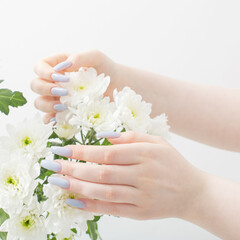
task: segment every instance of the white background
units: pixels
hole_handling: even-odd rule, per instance
[[[29,84],[34,75],[33,66],[36,61],[46,56],[61,52],[78,52],[94,48],[101,50],[116,61],[180,79],[191,81],[210,83],[238,88],[240,84],[240,32],[240,2],[231,0],[203,0],[199,1],[187,0],[164,0],[130,1],[70,0],[66,1],[56,0],[43,0],[39,1],[29,0],[14,1],[0,0],[0,77],[6,80],[2,86],[22,91],[28,100],[28,104],[19,110],[13,109],[8,119],[1,114],[1,134],[5,133],[4,126],[6,122],[14,122],[34,114],[33,100],[36,96],[30,91]],[[148,221],[136,221],[122,218],[104,217],[101,221],[99,227],[104,240],[131,240],[135,239],[144,240],[162,239],[167,240],[178,239],[182,240],[193,239],[219,239],[204,230],[192,224],[176,219],[171,219]],[[196,166],[208,172],[236,181],[240,181],[240,168],[239,153],[233,153],[206,146],[173,134],[171,142],[184,156]]]

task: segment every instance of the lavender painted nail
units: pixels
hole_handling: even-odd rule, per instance
[[[73,207],[81,208],[85,208],[86,204],[83,202],[79,200],[73,199],[67,199],[65,200],[66,204],[67,204]]]
[[[70,61],[65,61],[63,62],[62,62],[56,65],[53,69],[56,71],[60,71],[65,69],[73,65],[72,64]]]
[[[41,166],[46,169],[56,172],[60,172],[61,170],[61,164],[55,161],[51,161],[45,160],[41,162]]]
[[[66,157],[70,157],[72,154],[72,150],[70,148],[57,146],[52,146],[51,149],[52,153],[62,156]]]
[[[65,189],[69,188],[70,184],[67,180],[59,177],[49,177],[48,180],[49,183],[53,185],[60,186],[58,187],[67,188]]]
[[[50,119],[50,122],[56,122],[56,118],[54,117]]]
[[[51,89],[51,93],[56,96],[67,96],[68,94],[68,93],[67,89],[58,87],[55,87]]]
[[[99,138],[116,138],[120,137],[120,133],[116,132],[113,132],[108,131],[104,132],[100,132],[96,134],[96,137]]]
[[[55,104],[53,108],[55,109],[53,110],[59,111],[63,111],[67,110],[67,106],[64,104]]]
[[[52,74],[52,78],[54,81],[63,82],[68,82],[69,81],[69,77],[61,74],[55,73]]]

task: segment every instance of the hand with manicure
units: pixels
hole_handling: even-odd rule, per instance
[[[61,54],[53,56],[48,57],[40,61],[35,65],[34,70],[37,75],[37,78],[33,79],[31,83],[31,89],[35,92],[40,95],[35,101],[35,107],[40,110],[46,113],[44,117],[44,122],[47,123],[52,119],[53,119],[58,111],[63,111],[67,109],[66,105],[60,103],[60,96],[65,96],[68,94],[67,90],[59,86],[59,82],[64,82],[68,81],[68,76],[63,75],[65,71],[71,72],[72,71],[77,71],[81,67],[93,67],[97,70],[98,74],[103,73],[107,75],[111,76],[111,84],[108,89],[107,94],[112,95],[111,92],[117,86],[113,85],[118,81],[115,81],[116,77],[117,64],[110,59],[102,53],[96,50],[85,52],[85,53],[69,55],[71,54]]]
[[[74,162],[62,160],[50,161],[43,161],[42,166],[59,174],[48,178],[50,183],[66,189],[72,192],[78,193],[86,197],[82,199],[67,199],[66,203],[72,206],[96,213],[127,217],[135,219],[151,219],[167,217],[183,217],[198,195],[200,187],[202,183],[202,173],[190,164],[170,145],[166,141],[159,137],[139,133],[129,132],[119,134],[115,133],[104,132],[97,134],[97,137],[108,137],[108,140],[115,145],[107,146],[77,145],[62,147],[52,147],[52,152],[56,154],[70,158],[87,161],[87,163]]]

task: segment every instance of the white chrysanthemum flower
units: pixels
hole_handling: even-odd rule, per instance
[[[68,91],[68,96],[64,96],[60,98],[61,102],[66,104],[70,107],[76,107],[81,103],[83,102],[85,98],[95,99],[103,96],[110,82],[110,77],[104,75],[103,73],[99,75],[97,75],[97,71],[93,68],[89,68],[85,69],[86,68],[81,67],[78,72],[66,72],[65,75],[69,76],[69,81],[67,82],[60,83],[62,87],[66,88]]]
[[[0,227],[0,231],[8,232],[7,236],[7,240],[42,240],[47,239],[47,236],[45,226],[45,218],[42,214],[41,204],[39,204],[36,197],[34,197],[34,198],[30,205],[24,205],[20,210],[18,214],[14,213],[10,214],[10,218],[5,221]]]
[[[81,196],[74,193],[70,193],[69,191],[50,184],[45,184],[43,190],[45,196],[49,198],[44,202],[43,201],[43,206],[44,210],[50,212],[46,220],[47,224],[47,233],[53,233],[57,234],[57,233],[61,232],[64,237],[69,237],[72,233],[71,228],[76,228],[78,232],[85,231],[87,230],[87,225],[86,221],[95,219],[92,213],[73,208],[65,203],[66,198],[70,198],[77,199],[81,197]]]
[[[57,122],[54,127],[54,130],[57,135],[62,138],[69,139],[70,139],[79,132],[79,128],[77,125],[73,125],[69,123],[69,118],[70,120],[72,116],[71,113],[67,112],[61,112],[56,114],[56,122]]]
[[[48,137],[52,134],[52,124],[44,125],[41,119],[40,114],[36,114],[34,118],[30,119],[25,119],[24,121],[20,122],[15,126],[8,124],[7,129],[9,136],[4,137],[0,137],[0,145],[8,151],[11,152],[17,150],[21,151],[28,159],[32,159],[34,163],[40,158],[45,157],[49,151],[46,146],[47,146]]]
[[[38,183],[35,179],[39,176],[40,172],[40,165],[37,163],[33,165],[29,166],[25,158],[20,154],[15,154],[10,157],[9,155],[1,155],[0,158],[0,194],[0,207],[7,211],[8,213],[15,212],[22,207],[23,203],[28,204],[32,201],[34,190]]]
[[[160,115],[150,120],[151,125],[148,131],[149,134],[160,136],[166,139],[168,139],[170,138],[170,134],[169,131],[170,127],[167,123],[167,117],[164,112],[163,114]]]
[[[73,113],[73,117],[70,121],[71,124],[75,124],[83,127],[83,129],[89,129],[93,128],[96,132],[107,131],[112,131],[116,129],[119,124],[117,121],[117,116],[116,107],[114,103],[110,103],[110,98],[106,97],[100,100],[90,101],[87,103],[81,105],[76,109],[78,110],[72,109]]]
[[[113,93],[114,100],[117,107],[119,120],[120,120],[123,126],[126,130],[130,130],[140,132],[144,132],[146,133],[149,127],[150,123],[151,104],[144,101],[143,101],[141,96],[137,94],[133,90],[128,87],[126,87],[121,91],[119,92],[115,89]]]

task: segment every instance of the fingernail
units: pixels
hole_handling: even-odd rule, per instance
[[[69,81],[69,77],[61,74],[53,73],[52,75],[52,79],[55,81],[61,82],[65,82]]]
[[[55,118],[51,118],[49,122],[56,122],[56,118],[54,117]]]
[[[48,180],[49,183],[53,185],[60,186],[58,187],[67,188],[65,189],[69,188],[70,184],[67,180],[59,177],[49,177]]]
[[[53,69],[56,71],[60,71],[65,69],[71,66],[73,64],[69,61],[66,61],[62,62],[56,65]]]
[[[100,132],[96,134],[96,137],[99,138],[116,138],[120,137],[120,133],[116,132],[109,132],[105,131],[107,132]]]
[[[41,166],[46,169],[56,172],[60,172],[61,170],[61,164],[55,161],[52,161],[45,160],[41,161]]]
[[[59,111],[63,111],[67,110],[67,106],[64,104],[55,104],[54,106],[54,110]]]
[[[72,155],[72,151],[71,149],[66,147],[52,146],[51,149],[52,153],[62,156],[66,157],[70,157]]]
[[[55,87],[51,89],[51,93],[54,95],[59,96],[64,96],[68,95],[68,93],[67,89],[58,87]]]
[[[67,204],[73,207],[81,208],[85,208],[86,204],[83,202],[79,200],[73,199],[67,199],[65,200],[66,204]]]

